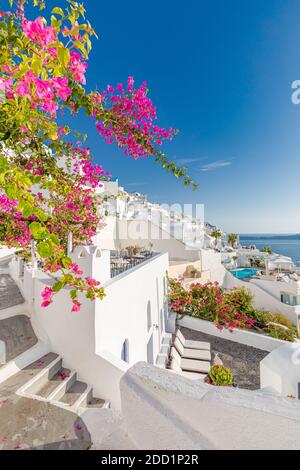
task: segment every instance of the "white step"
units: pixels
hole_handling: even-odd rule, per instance
[[[210,362],[203,361],[190,359],[186,359],[182,358],[181,360],[181,364],[180,364],[183,371],[197,372],[204,373],[209,373],[211,367]]]
[[[182,356],[183,358],[190,359],[194,359],[204,361],[211,361],[211,355],[210,351],[202,350],[190,349],[184,348],[184,352]]]
[[[57,356],[54,360],[41,370],[36,376],[21,387],[16,393],[22,396],[41,401],[45,401],[69,411],[73,412],[77,414],[87,408],[110,408],[110,402],[93,397],[92,387],[77,379],[77,373],[69,369],[65,369],[62,364],[63,362],[61,357]],[[60,373],[63,378],[60,379]]]
[[[190,349],[196,349],[209,351],[211,350],[211,346],[210,343],[206,342],[205,342],[190,340],[185,339],[184,347]]]

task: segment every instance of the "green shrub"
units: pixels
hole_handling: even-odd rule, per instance
[[[283,315],[279,313],[274,313],[272,317],[272,322],[280,324],[289,328],[289,329],[293,329],[295,328],[292,322],[287,318]]]
[[[231,386],[233,382],[233,376],[231,370],[221,365],[215,365],[210,368],[209,376],[213,384],[217,386]]]
[[[274,316],[275,315],[270,312],[253,309],[253,310],[248,313],[249,316],[256,322],[261,324],[266,325],[271,321],[273,321]]]
[[[285,330],[282,328],[274,326],[269,326],[268,331],[269,336],[270,336],[274,338],[291,342],[294,342],[297,337],[297,331],[296,329],[290,330]]]
[[[238,288],[240,289],[235,289],[225,293],[224,297],[224,301],[226,305],[233,306],[236,308],[239,313],[243,315],[247,315],[249,311],[253,310],[253,294],[248,290],[244,288]]]

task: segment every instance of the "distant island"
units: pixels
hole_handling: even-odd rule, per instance
[[[300,240],[300,234],[283,235],[269,234],[253,234],[249,235],[245,234],[241,234],[240,236],[240,240],[254,240],[252,241],[259,240]]]

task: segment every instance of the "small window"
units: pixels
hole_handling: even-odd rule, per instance
[[[121,354],[121,359],[125,362],[129,363],[129,341],[130,340],[126,339],[123,344]]]

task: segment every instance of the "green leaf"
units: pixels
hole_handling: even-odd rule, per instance
[[[65,68],[68,66],[70,59],[70,53],[69,49],[62,46],[60,46],[57,48],[57,52],[58,58],[62,66]]]
[[[52,14],[57,14],[63,17],[64,15],[64,13],[62,9],[58,7],[55,7],[54,9],[53,7]]]
[[[31,63],[31,68],[38,76],[41,72],[42,68],[42,60],[40,56],[35,55]]]
[[[71,258],[67,257],[63,257],[61,260],[63,267],[67,269],[69,268],[69,266],[72,262]]]
[[[44,211],[39,208],[35,208],[34,211],[34,213],[38,218],[41,222],[46,222],[48,218],[48,217],[44,212]]]
[[[48,258],[53,255],[54,251],[51,242],[47,241],[39,242],[37,246],[37,251],[39,255],[43,258]]]
[[[59,281],[54,284],[53,283],[52,290],[57,293],[58,292],[63,288],[64,284],[61,280]]]
[[[34,213],[34,209],[30,204],[26,203],[25,203],[22,213],[24,217],[28,217],[32,215]]]
[[[10,199],[17,199],[18,189],[16,184],[12,182],[5,185],[5,191],[7,195]]]
[[[32,222],[29,226],[29,228],[30,232],[35,239],[42,239],[47,237],[48,232],[44,226],[38,222]]]
[[[70,292],[70,296],[72,300],[75,300],[78,296],[78,294],[77,290],[71,290]]]
[[[61,245],[60,244],[59,238],[54,234],[50,234],[49,237],[50,240],[57,246]]]
[[[74,46],[82,52],[85,58],[89,57],[88,56],[87,52],[84,45],[79,41],[75,41],[74,44]]]

